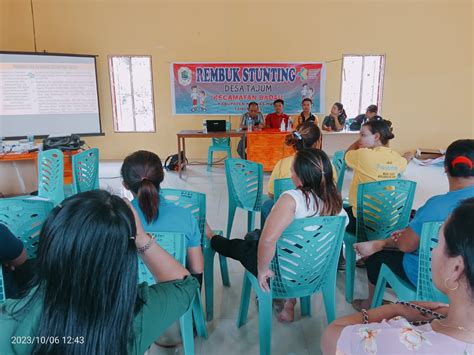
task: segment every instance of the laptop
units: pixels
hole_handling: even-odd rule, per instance
[[[226,130],[226,120],[206,120],[206,125],[208,133],[209,132],[225,132]]]

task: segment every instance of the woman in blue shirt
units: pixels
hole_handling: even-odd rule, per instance
[[[124,187],[132,192],[134,199],[131,204],[137,211],[146,231],[177,232],[184,233],[186,238],[187,256],[187,266],[190,272],[201,282],[203,269],[204,265],[201,247],[201,234],[196,220],[188,210],[170,203],[160,200],[160,185],[164,178],[164,173],[161,160],[156,154],[148,151],[138,151],[126,157],[122,166],[121,171]]]
[[[357,253],[361,256],[369,258],[365,261],[369,283],[369,297],[365,300],[353,300],[353,307],[357,310],[370,308],[371,302],[381,265],[385,264],[404,281],[417,285],[419,256],[418,251],[422,227],[425,222],[444,221],[452,211],[456,208],[460,201],[474,196],[474,139],[465,139],[453,142],[447,149],[445,157],[445,170],[447,174],[449,185],[449,193],[432,197],[419,209],[407,228],[395,234],[391,238],[354,244]]]

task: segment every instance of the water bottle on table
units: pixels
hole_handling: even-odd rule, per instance
[[[248,132],[252,132],[253,130],[253,122],[252,118],[249,117],[247,120],[247,130]]]
[[[292,130],[292,128],[293,122],[291,117],[289,117],[287,123],[287,129],[285,130],[290,131]]]
[[[206,134],[207,134],[207,121],[205,120],[203,120],[202,129],[203,133]]]

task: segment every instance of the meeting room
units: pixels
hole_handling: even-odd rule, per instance
[[[474,354],[474,4],[472,0],[200,0],[0,0],[0,355],[27,354],[251,355],[366,354]]]

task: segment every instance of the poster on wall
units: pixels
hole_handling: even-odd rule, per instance
[[[301,111],[301,101],[305,98],[311,98],[313,102],[313,112],[325,112],[324,107],[325,63],[312,63],[171,63],[171,88],[173,115],[239,115],[246,111],[249,102],[254,101],[258,103],[263,114],[273,112],[273,101],[282,98],[285,102],[284,112],[292,115]]]

